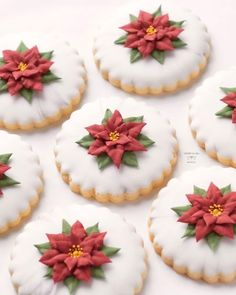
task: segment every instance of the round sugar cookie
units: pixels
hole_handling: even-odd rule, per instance
[[[189,113],[190,125],[193,135],[200,146],[206,151],[208,155],[217,160],[221,163],[228,166],[236,167],[236,152],[234,148],[236,144],[235,134],[236,130],[235,120],[236,94],[236,83],[235,78],[236,72],[236,68],[231,68],[231,69],[220,71],[215,74],[211,77],[205,80],[203,84],[196,90],[194,97],[190,103],[190,109]]]
[[[23,33],[15,35],[12,34],[1,36],[0,47],[0,127],[12,130],[30,130],[47,126],[60,121],[74,110],[78,105],[85,88],[85,82],[86,74],[83,62],[77,51],[67,42],[62,40],[56,36],[48,34],[42,35],[38,33],[33,34]]]
[[[198,17],[189,10],[170,2],[145,0],[125,5],[100,30],[95,37],[94,50],[94,55],[96,63],[103,77],[113,85],[127,92],[136,93],[142,95],[150,94],[157,95],[175,91],[190,84],[193,80],[197,78],[205,67],[210,52],[209,37],[205,26]]]
[[[52,212],[44,214],[37,220],[27,224],[23,232],[17,237],[15,246],[12,252],[10,266],[12,281],[19,295],[66,295],[72,294],[77,295],[96,294],[113,295],[137,294],[141,291],[147,271],[146,256],[142,240],[135,230],[133,226],[126,222],[123,218],[106,208],[100,208],[90,205],[81,206],[75,203],[62,208],[56,208]]]
[[[156,251],[167,265],[171,266],[179,274],[186,275],[192,279],[197,280],[203,280],[209,283],[218,283],[216,282],[228,283],[235,280],[236,268],[236,259],[233,254],[236,246],[236,240],[234,231],[236,222],[236,205],[235,201],[236,195],[236,171],[232,168],[224,168],[217,166],[206,168],[198,168],[194,170],[183,173],[180,177],[171,179],[167,186],[160,191],[157,199],[153,202],[149,218],[149,230],[151,240]]]
[[[43,188],[42,175],[42,171],[39,164],[39,159],[28,144],[21,140],[20,136],[8,134],[6,131],[0,131],[0,194],[0,235],[7,233],[11,229],[18,226],[27,216],[31,214],[33,207],[38,203],[40,194]]]
[[[87,198],[94,198],[100,202],[112,202],[117,203],[134,200],[141,196],[149,195],[152,191],[163,186],[166,181],[172,173],[177,157],[177,141],[175,135],[175,131],[171,126],[168,120],[161,115],[158,111],[150,107],[145,102],[136,102],[133,98],[129,98],[122,100],[114,97],[110,97],[86,104],[79,110],[73,113],[70,119],[64,123],[62,129],[57,136],[55,149],[56,163],[59,170],[65,182],[69,184],[72,191],[81,195]]]

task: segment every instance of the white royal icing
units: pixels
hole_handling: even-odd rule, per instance
[[[11,157],[8,164],[11,168],[5,174],[8,176],[21,183],[16,185],[8,187],[2,188],[3,195],[0,199],[0,228],[17,219],[20,214],[28,209],[30,204],[38,194],[37,190],[39,190],[42,186],[42,171],[39,164],[39,160],[36,154],[32,150],[30,146],[22,140],[19,136],[10,134],[4,131],[0,131],[0,154],[12,153]]]
[[[96,37],[94,46],[95,52],[95,59],[100,61],[100,70],[109,72],[110,79],[120,80],[122,84],[126,84],[144,88],[146,87],[157,88],[164,86],[175,85],[177,81],[184,80],[192,73],[199,70],[199,65],[205,61],[205,56],[209,54],[210,49],[209,42],[209,36],[204,25],[197,16],[193,14],[187,9],[182,8],[178,5],[164,1],[148,1],[136,1],[135,4],[127,5],[121,10],[117,17],[114,17],[111,23],[107,23],[101,30]],[[188,45],[184,48],[177,49],[171,52],[167,52],[165,61],[163,65],[159,64],[156,60],[150,57],[142,59],[132,64],[130,62],[130,48],[126,48],[122,45],[113,44],[115,40],[126,33],[118,28],[129,23],[129,13],[137,16],[140,10],[143,10],[152,13],[157,10],[161,3],[163,14],[168,13],[171,20],[178,21],[186,20],[183,26],[184,30],[179,37]]]
[[[51,71],[62,79],[49,83],[43,84],[43,91],[34,91],[33,99],[31,103],[25,100],[22,96],[18,95],[11,96],[7,91],[0,93],[0,120],[10,124],[18,123],[22,125],[35,122],[38,123],[47,118],[56,115],[60,110],[69,106],[72,99],[78,95],[80,87],[84,85],[84,79],[85,71],[82,60],[75,49],[72,48],[69,43],[64,41],[53,35],[41,35],[37,33],[33,34],[21,33],[23,34],[1,36],[0,43],[0,56],[2,56],[2,51],[8,49],[15,51],[22,40],[28,48],[32,48],[33,46],[37,45],[40,52],[54,51],[52,59],[51,59],[54,63],[50,68]]]
[[[18,295],[69,295],[68,289],[61,283],[54,284],[53,280],[45,278],[46,266],[39,262],[41,255],[33,245],[47,242],[46,233],[60,233],[61,229],[62,219],[66,219],[71,224],[78,220],[83,224],[85,228],[93,225],[99,222],[99,228],[101,232],[105,231],[107,234],[104,241],[105,245],[117,247],[121,249],[119,253],[111,258],[113,263],[104,265],[105,279],[92,279],[91,283],[81,283],[75,293],[75,295],[96,295],[100,294],[105,295],[133,295],[135,288],[143,284],[142,274],[146,273],[145,253],[142,240],[136,233],[134,227],[128,223],[118,215],[113,213],[108,208],[99,208],[91,205],[81,206],[76,204],[72,204],[65,207],[56,209],[48,214],[43,214],[39,220],[29,223],[16,240],[16,244],[12,252],[12,258],[10,266],[10,270],[12,273],[12,280],[15,285],[19,286]]]
[[[196,243],[195,237],[191,238],[181,238],[185,232],[187,224],[177,222],[178,216],[171,208],[189,204],[186,195],[193,193],[193,185],[206,189],[209,187],[210,181],[220,188],[231,184],[232,191],[236,191],[236,170],[232,168],[223,168],[218,166],[214,166],[209,168],[201,168],[182,174],[179,178],[175,178],[169,181],[168,185],[159,192],[158,197],[153,203],[150,215],[151,224],[150,228],[150,232],[154,237],[154,242],[161,246],[163,250],[162,254],[166,257],[172,259],[175,266],[186,266],[190,272],[201,273],[208,276],[213,276],[221,274],[226,276],[236,272],[236,256],[234,255],[236,244],[236,237],[232,240],[224,237],[221,240],[218,248],[215,252],[211,250],[205,240],[201,240]]]
[[[111,97],[109,98],[101,99],[94,102],[85,104],[81,109],[73,113],[70,119],[64,123],[62,128],[57,137],[55,150],[56,160],[61,166],[61,172],[70,175],[72,182],[87,190],[95,188],[97,193],[105,194],[108,193],[116,195],[118,199],[120,194],[136,192],[139,189],[148,186],[154,180],[161,178],[164,171],[171,169],[171,163],[177,142],[174,136],[174,130],[170,125],[168,120],[162,117],[156,109],[149,107],[145,102],[138,102],[131,98],[121,99]],[[96,161],[96,157],[89,155],[87,150],[75,143],[88,133],[85,127],[95,124],[100,124],[108,107],[112,111],[119,110],[123,118],[137,116],[144,116],[144,122],[147,123],[141,132],[156,142],[144,152],[136,152],[139,167],[131,167],[123,165],[118,169],[115,165],[111,165],[102,170],[99,169]]]
[[[223,118],[215,115],[215,113],[219,111],[227,105],[220,100],[226,95],[219,87],[224,87],[229,88],[236,87],[236,68],[230,68],[232,69],[217,72],[215,75],[205,80],[203,84],[196,91],[195,95],[190,104],[190,118],[191,122],[190,124],[191,128],[196,134],[196,139],[201,142],[205,142],[205,148],[207,152],[215,152],[218,157],[229,158],[236,162],[236,152],[235,148],[236,144],[236,124],[233,124],[231,118]]]

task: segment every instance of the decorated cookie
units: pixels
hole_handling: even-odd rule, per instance
[[[229,166],[236,167],[236,152],[234,147],[236,144],[235,132],[236,132],[236,84],[235,78],[236,72],[236,68],[230,68],[232,69],[217,72],[214,76],[207,79],[197,90],[190,104],[190,114],[189,112],[191,130],[198,144],[206,151],[208,155],[225,165]]]
[[[175,271],[181,274],[186,275],[195,280],[203,280],[209,283],[223,282],[226,283],[233,281],[236,277],[236,260],[233,255],[236,245],[236,171],[232,168],[224,168],[215,166],[208,168],[201,168],[185,173],[178,178],[172,179],[165,188],[160,191],[158,197],[154,202],[151,209],[149,226],[151,240],[156,251],[161,257],[165,263],[174,268]]]
[[[209,36],[204,25],[199,18],[186,9],[181,8],[175,4],[166,2],[162,3],[149,0],[135,2],[125,6],[110,22],[106,22],[105,27],[100,30],[96,37],[94,45],[94,54],[96,63],[103,77],[113,85],[120,88],[125,91],[132,92],[143,95],[148,94],[158,95],[167,92],[172,92],[187,85],[200,75],[201,71],[205,68],[209,54],[210,49],[209,42]]]
[[[81,96],[85,88],[85,71],[83,63],[76,50],[71,47],[68,42],[62,41],[56,37],[48,35],[30,34],[20,34],[16,35],[11,35],[1,36],[0,45],[0,127],[12,130],[30,130],[43,127],[59,121],[74,110],[80,102]]]
[[[29,215],[30,215],[33,208],[38,202],[40,193],[43,187],[42,179],[42,172],[40,167],[38,158],[29,145],[22,141],[20,137],[16,135],[10,135],[4,131],[0,131],[0,210],[0,236],[18,225]]]
[[[10,270],[13,283],[19,295],[29,295],[33,294],[42,295],[87,295],[99,294],[108,295],[138,294],[141,290],[147,272],[146,257],[142,240],[136,233],[134,228],[118,215],[105,208],[100,208],[90,205],[82,206],[73,204],[62,208],[56,208],[52,213],[42,215],[39,220],[29,223],[18,237],[11,256]]]
[[[129,201],[134,200],[141,196],[149,195],[153,190],[162,186],[171,174],[177,157],[177,143],[174,130],[170,125],[168,120],[162,117],[158,111],[148,106],[142,102],[137,103],[134,99],[130,98],[123,100],[113,97],[102,99],[85,105],[79,110],[74,113],[68,121],[64,123],[62,128],[57,137],[55,151],[57,166],[65,182],[69,184],[72,191],[78,193],[87,198],[94,198],[98,201],[103,202],[111,202],[118,203],[126,200]]]

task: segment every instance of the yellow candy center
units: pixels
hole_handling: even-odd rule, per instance
[[[146,33],[149,35],[155,34],[157,32],[157,28],[156,30],[151,24],[146,30]]]
[[[217,204],[214,204],[210,206],[208,210],[210,214],[211,214],[216,217],[220,216],[223,212],[223,209],[221,205]]]
[[[82,256],[83,255],[83,251],[82,247],[79,246],[81,245],[73,245],[72,248],[69,249],[68,255],[73,258],[78,258]]]
[[[112,141],[117,141],[119,139],[120,135],[117,131],[113,131],[115,132],[110,132],[109,135],[109,139]]]
[[[18,66],[18,69],[23,72],[24,71],[27,69],[28,65],[26,63],[20,62]]]

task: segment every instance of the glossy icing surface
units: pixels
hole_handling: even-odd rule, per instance
[[[10,168],[5,174],[21,183],[20,184],[2,189],[3,191],[3,195],[0,199],[0,228],[11,222],[16,220],[21,212],[23,212],[28,209],[30,203],[38,194],[37,190],[39,190],[42,186],[42,182],[41,178],[42,174],[42,171],[39,164],[39,160],[36,154],[32,150],[30,146],[26,143],[22,141],[20,137],[16,135],[11,135],[4,131],[0,131],[0,154],[12,153],[9,163]]]
[[[30,34],[22,33],[22,34],[2,36],[0,42],[0,56],[2,56],[2,51],[6,49],[16,50],[16,49],[22,40],[28,48],[30,48],[37,45],[40,52],[45,52],[54,50],[52,60],[54,63],[50,69],[56,75],[62,79],[44,85],[43,90],[39,92],[34,92],[32,103],[27,102],[24,98],[19,95],[12,96],[7,92],[0,93],[0,120],[11,124],[19,123],[22,124],[28,124],[34,122],[40,122],[46,118],[57,114],[59,110],[68,107],[71,101],[79,92],[79,88],[84,85],[84,80],[85,70],[83,66],[83,63],[77,51],[70,46],[68,42],[63,41],[57,37],[48,35]]]
[[[110,97],[112,98],[100,99],[94,102],[85,104],[81,109],[73,113],[70,119],[64,123],[62,128],[57,137],[55,150],[56,160],[61,166],[61,172],[69,174],[73,183],[80,185],[84,189],[90,189],[95,188],[98,193],[110,193],[114,195],[124,194],[126,192],[135,192],[140,188],[148,186],[153,181],[162,177],[163,171],[171,167],[170,161],[171,161],[176,148],[177,142],[174,136],[174,129],[170,126],[169,121],[160,115],[158,111],[153,108],[149,107],[143,102],[136,102],[133,98],[121,99]],[[88,154],[87,150],[74,143],[87,134],[85,127],[96,123],[100,124],[105,112],[107,108],[113,110],[118,109],[121,113],[123,117],[144,116],[144,120],[147,124],[141,132],[156,142],[145,152],[136,152],[139,164],[138,168],[122,165],[118,170],[113,164],[103,170],[99,169],[95,157]]]
[[[177,221],[178,217],[176,213],[171,210],[172,207],[187,205],[188,201],[185,194],[192,194],[194,185],[203,188],[208,188],[211,181],[221,187],[231,184],[232,191],[236,191],[236,170],[232,168],[223,168],[218,166],[214,166],[209,168],[199,168],[182,174],[179,178],[175,178],[170,181],[167,186],[160,191],[157,199],[153,202],[150,217],[151,223],[150,232],[154,237],[154,242],[163,248],[162,253],[165,257],[173,259],[174,264],[179,267],[186,266],[190,272],[197,273],[202,273],[209,276],[213,276],[221,274],[226,276],[236,272],[236,259],[234,255],[236,244],[236,239],[232,240],[227,238],[222,238],[218,248],[215,252],[210,249],[205,240],[196,242],[195,238],[182,238],[186,228],[186,224]]]
[[[94,46],[95,52],[95,59],[100,61],[100,67],[101,71],[108,71],[110,79],[118,79],[123,84],[133,85],[137,87],[150,87],[157,88],[165,85],[173,85],[178,81],[186,79],[192,73],[199,70],[199,65],[205,61],[205,56],[209,54],[210,49],[209,42],[209,36],[204,25],[197,16],[193,14],[187,9],[182,8],[178,5],[166,2],[163,3],[154,1],[139,1],[135,3],[127,5],[109,22],[101,30],[96,37]],[[139,11],[143,10],[151,13],[157,10],[161,3],[163,14],[168,13],[170,18],[176,21],[185,20],[184,31],[180,34],[180,38],[188,45],[184,48],[175,50],[171,52],[167,52],[164,65],[159,64],[156,60],[150,57],[138,61],[132,64],[130,62],[130,49],[123,46],[114,44],[114,41],[125,32],[118,28],[130,22],[129,18],[129,14],[138,15]]]
[[[121,248],[120,252],[112,258],[112,263],[108,264],[103,267],[106,278],[105,280],[93,279],[90,284],[81,283],[74,295],[93,295],[97,294],[110,295],[133,295],[136,287],[142,284],[142,274],[146,272],[145,253],[141,238],[137,235],[133,226],[129,224],[122,218],[118,215],[105,208],[100,208],[90,205],[83,206],[72,204],[62,208],[56,208],[53,212],[44,214],[36,221],[29,223],[18,237],[12,253],[12,258],[10,268],[12,275],[12,280],[15,285],[19,286],[18,291],[18,295],[69,295],[67,288],[61,283],[54,284],[53,281],[44,277],[46,268],[42,263],[38,262],[40,258],[40,253],[33,245],[47,240],[45,233],[57,233],[61,231],[61,224],[63,218],[72,224],[78,219],[87,227],[99,222],[99,227],[101,231],[106,231],[105,243]]]

